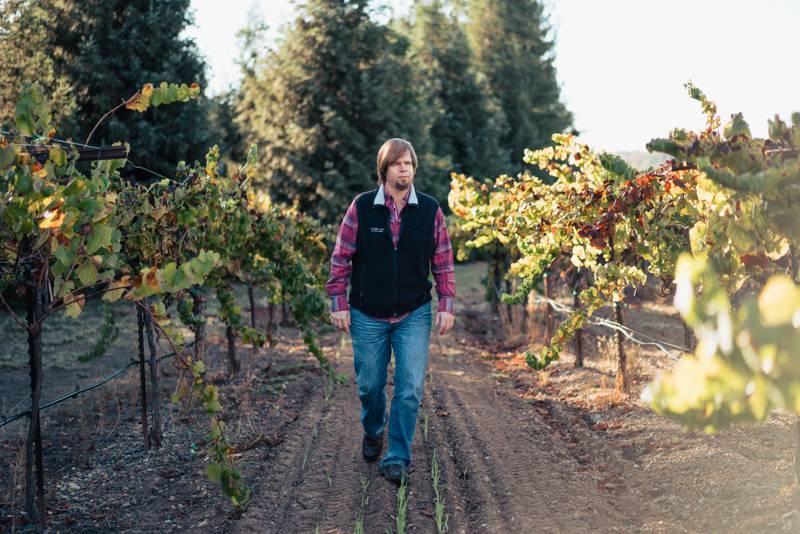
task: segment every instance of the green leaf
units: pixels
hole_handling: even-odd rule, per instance
[[[176,94],[176,100],[182,101],[188,99],[190,94],[189,87],[185,84],[180,84],[177,89]]]
[[[774,120],[768,120],[768,134],[770,139],[774,141],[779,141],[789,136],[789,130],[785,122],[776,114]]]
[[[207,403],[206,406],[207,413],[212,415],[220,412],[222,408],[220,402],[217,400],[212,400]]]
[[[121,288],[128,284],[130,280],[124,279],[125,280],[116,281],[112,282],[104,293],[102,299],[102,300],[113,303],[117,301],[125,294],[127,290]]]
[[[16,149],[12,146],[4,148],[0,148],[0,170],[5,169],[13,165],[16,161]]]
[[[56,277],[54,281],[54,293],[56,298],[61,298],[69,293],[74,290],[75,284],[70,280],[64,281],[64,278]]]
[[[160,273],[163,281],[162,286],[163,289],[169,292],[174,292],[175,290],[173,286],[176,269],[176,262],[169,262],[160,269]]]
[[[92,284],[97,281],[97,273],[96,268],[93,262],[89,257],[81,264],[76,273],[81,283],[85,286]]]
[[[173,284],[175,288],[174,291],[179,291],[185,289],[187,289],[196,283],[202,283],[202,279],[196,282],[194,280],[194,275],[189,264],[184,263],[177,270],[174,277]]]
[[[212,420],[211,425],[210,440],[217,440],[223,435],[224,431],[224,424],[215,417]]]
[[[195,373],[199,375],[203,374],[205,371],[205,365],[203,361],[196,361],[192,363],[192,367],[193,373]]]
[[[206,475],[211,481],[216,483],[220,483],[223,466],[219,463],[214,462],[210,464],[206,467]]]
[[[35,130],[35,122],[32,115],[30,107],[22,101],[19,102],[16,109],[15,125],[17,130],[24,135],[32,135]]]
[[[207,276],[220,260],[220,256],[217,252],[201,250],[197,257],[190,261],[193,273],[202,278],[197,283],[201,282]]]
[[[52,147],[49,152],[49,158],[56,166],[61,167],[66,165],[68,161],[67,155],[65,151],[59,147]]]
[[[17,178],[14,190],[16,194],[22,195],[26,195],[32,192],[33,188],[33,183],[32,178],[29,172],[27,172],[27,169],[19,169],[17,173]]]
[[[738,135],[743,135],[748,138],[752,138],[748,124],[744,119],[742,113],[737,113],[732,116],[731,121],[726,124],[723,129],[723,134],[725,138],[729,140]]]
[[[106,224],[94,224],[86,246],[86,254],[92,254],[102,248],[108,247],[110,245],[113,231],[112,227]]]
[[[59,262],[65,267],[70,267],[75,259],[75,254],[70,247],[64,245],[60,245],[55,249],[54,255]]]

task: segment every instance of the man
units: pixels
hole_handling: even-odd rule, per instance
[[[452,250],[442,211],[434,198],[415,190],[413,183],[417,168],[417,158],[411,143],[395,137],[385,142],[378,152],[377,161],[378,188],[357,196],[349,207],[339,230],[331,262],[331,276],[327,283],[327,291],[332,300],[331,320],[336,327],[351,334],[355,369],[362,409],[361,417],[364,433],[361,452],[365,460],[374,461],[381,455],[387,420],[385,391],[388,364],[393,350],[395,359],[394,392],[388,424],[388,448],[379,465],[381,475],[399,485],[411,461],[411,448],[427,365],[431,322],[431,301],[429,275],[433,273],[439,300],[436,324],[441,335],[453,327],[455,289]],[[345,297],[348,280],[351,286],[349,300]]]

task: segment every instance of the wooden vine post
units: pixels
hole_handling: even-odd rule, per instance
[[[622,393],[628,393],[630,386],[627,365],[627,357],[624,348],[624,337],[620,329],[616,331],[617,345],[618,367],[616,379],[616,389]],[[614,303],[615,316],[615,320],[619,325],[624,326],[624,317],[622,303],[616,300]]]
[[[160,374],[158,356],[158,341],[154,322],[151,314],[143,312],[144,316],[145,330],[149,351],[148,365],[150,373],[150,403],[152,411],[152,425],[149,432],[149,445],[157,448],[161,446],[162,440],[162,436],[160,390]],[[149,305],[146,299],[143,305]]]
[[[554,313],[553,308],[549,302],[545,305],[545,344],[550,344],[555,328]],[[545,272],[543,275],[543,281],[545,298],[550,299],[552,298],[552,284],[551,277],[549,272]]]
[[[693,353],[695,348],[695,341],[693,332],[686,322],[682,320],[682,323],[684,331],[684,345],[689,353]]]
[[[193,314],[199,318],[199,322],[194,325],[195,341],[194,347],[195,361],[204,361],[206,344],[205,333],[205,322],[204,315],[206,298],[202,288],[195,288],[192,292],[193,308]]]
[[[146,374],[146,365],[144,343],[144,333],[145,325],[144,312],[137,306],[138,340],[138,352],[139,368],[140,390],[142,417],[142,430],[144,443],[146,449],[150,449],[148,414],[147,389]]]
[[[575,334],[575,368],[582,368],[584,365],[584,361],[582,347],[582,329],[578,328]],[[576,281],[576,285],[573,289],[573,305],[575,309],[579,309],[581,305],[579,295],[578,287]]]
[[[628,394],[630,386],[627,367],[627,357],[624,348],[624,337],[622,331],[618,329],[616,332],[618,366],[615,385],[617,392]],[[614,306],[615,320],[620,326],[624,326],[624,316],[621,300],[614,300]],[[614,238],[614,230],[612,229],[609,235],[608,241],[610,250],[611,262],[615,261]]]
[[[26,441],[26,507],[29,518],[36,524],[40,532],[45,526],[44,476],[40,410],[42,382],[42,338],[43,294],[39,284],[31,284],[27,289],[27,312],[28,344],[31,393],[31,410]],[[33,474],[34,462],[36,470],[36,488],[34,493]]]
[[[266,336],[270,344],[273,340],[275,322],[276,308],[276,303],[270,302],[268,306],[268,318],[266,328]]]
[[[256,308],[255,303],[254,288],[252,283],[247,285],[249,303],[250,305],[250,311],[251,327],[255,332],[256,326]],[[257,354],[257,347],[254,343],[252,348],[253,354]]]
[[[235,330],[232,325],[227,325],[226,328],[227,350],[227,355],[229,371],[231,377],[235,376],[239,373],[241,366],[237,353],[236,342],[236,335]]]

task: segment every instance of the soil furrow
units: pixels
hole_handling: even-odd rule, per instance
[[[503,490],[496,486],[502,483],[484,460],[485,455],[480,444],[480,438],[474,435],[464,416],[465,408],[454,401],[448,384],[443,381],[437,381],[437,386],[433,390],[433,397],[436,402],[436,412],[442,424],[444,432],[443,449],[448,451],[448,458],[452,463],[457,479],[455,486],[460,494],[460,499],[463,503],[469,525],[468,532],[483,531],[481,532],[509,531],[503,500],[496,498]]]
[[[412,449],[412,464],[408,477],[408,487],[407,532],[415,532],[426,533],[435,532],[435,524],[433,520],[433,504],[434,500],[430,474],[430,450],[425,440],[423,426],[419,417]],[[428,432],[430,438],[430,428]]]
[[[236,525],[235,532],[283,532],[283,527],[290,518],[297,503],[295,497],[297,490],[302,484],[310,457],[313,453],[318,438],[319,428],[326,411],[324,407],[324,396],[322,391],[317,391],[307,405],[307,409],[299,414],[297,422],[287,428],[285,432],[286,438],[279,446],[272,450],[265,461],[266,467],[269,471],[269,475],[262,483],[261,487],[253,489],[252,502],[242,518]]]
[[[377,462],[369,464],[368,470],[368,500],[363,511],[364,534],[386,534],[387,527],[391,526],[394,530],[394,521],[393,516],[396,510],[396,497],[395,486],[386,480],[379,474]]]
[[[469,504],[466,495],[460,491],[460,482],[458,464],[453,461],[454,454],[448,443],[445,426],[437,414],[439,404],[434,397],[433,388],[436,387],[435,373],[432,369],[430,379],[426,385],[424,408],[428,414],[428,437],[425,448],[428,470],[430,474],[430,467],[434,449],[436,450],[437,460],[440,467],[440,483],[445,504],[445,513],[448,518],[448,532],[459,534],[464,534],[474,531],[468,528],[470,524],[466,514]],[[432,494],[431,509],[435,513]],[[434,526],[430,532],[435,532],[435,519],[433,519]],[[431,484],[431,480],[428,476],[428,483]]]
[[[323,532],[343,532],[351,530],[356,518],[356,508],[360,501],[360,476],[363,471],[363,462],[357,449],[361,445],[358,436],[353,430],[358,423],[354,406],[350,399],[355,395],[355,387],[349,382],[338,387],[330,400],[331,407],[320,425],[315,449],[308,459],[304,478],[295,498],[301,507],[283,527],[294,532],[313,532],[317,526]]]
[[[550,518],[562,513],[565,507],[574,508],[575,518],[592,517],[591,506],[596,506],[597,483],[594,476],[579,473],[580,462],[570,454],[579,440],[566,430],[570,426],[557,420],[552,428],[522,400],[499,394],[497,384],[486,378],[489,372],[470,372],[468,380],[463,376],[464,366],[459,370],[446,359],[437,359],[439,381],[434,395],[447,416],[443,418],[456,463],[461,475],[460,489],[465,496],[471,526],[486,531],[520,532],[535,524],[537,528],[558,530],[558,524]],[[549,488],[566,489],[574,499],[569,503],[551,501]],[[605,503],[604,512],[618,518],[620,524],[629,524],[612,505]],[[471,468],[474,472],[466,481],[462,480]]]

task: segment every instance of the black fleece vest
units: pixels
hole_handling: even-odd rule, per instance
[[[358,228],[355,253],[352,259],[351,289],[349,297],[349,305],[368,315],[379,318],[386,318],[412,311],[431,300],[430,268],[435,249],[434,232],[435,217],[439,206],[435,198],[416,191],[418,205],[408,204],[402,210],[400,232],[397,249],[393,245],[390,224],[390,214],[387,206],[374,204],[378,189],[358,195],[355,200],[358,214]]]

